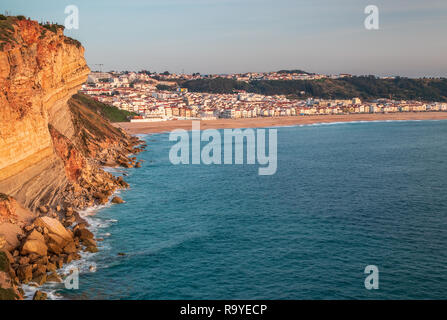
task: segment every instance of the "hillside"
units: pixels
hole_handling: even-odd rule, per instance
[[[414,79],[406,78],[382,79],[371,76],[366,76],[362,77],[357,77],[334,79],[306,80],[279,80],[273,81],[263,80],[259,81],[243,82],[224,78],[192,80],[181,83],[181,86],[187,88],[191,91],[196,92],[223,93],[232,93],[236,90],[244,90],[248,92],[269,95],[290,95],[296,98],[314,97],[328,99],[350,99],[355,97],[359,97],[365,100],[369,100],[381,98],[390,98],[400,100],[447,101],[447,79]]]
[[[99,114],[103,117],[111,122],[128,122],[130,116],[134,116],[138,114],[116,108],[116,107],[99,102],[88,96],[83,94],[77,94],[72,97],[72,101],[84,106]]]

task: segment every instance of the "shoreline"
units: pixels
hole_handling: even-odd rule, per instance
[[[66,277],[73,267],[78,269],[80,273],[96,271],[96,263],[88,263],[91,257],[95,256],[101,247],[98,243],[98,227],[90,217],[92,212],[96,213],[102,208],[124,202],[114,202],[115,197],[122,201],[118,194],[130,187],[124,180],[125,175],[117,174],[118,170],[126,173],[128,168],[138,167],[137,155],[145,150],[146,144],[144,140],[131,135],[127,135],[127,145],[117,145],[118,154],[112,166],[101,165],[103,158],[98,156],[93,157],[92,170],[91,172],[93,179],[102,179],[104,185],[97,185],[95,189],[89,191],[87,200],[76,204],[70,198],[61,206],[42,205],[33,213],[15,202],[14,198],[8,196],[3,201],[11,202],[11,208],[25,212],[29,212],[31,220],[22,223],[17,231],[18,244],[11,248],[0,247],[0,253],[7,252],[8,265],[15,284],[13,288],[17,292],[15,298],[22,300],[57,300],[66,298],[58,293]],[[38,242],[44,252],[23,252],[25,245],[31,241]],[[64,245],[52,241],[49,233],[58,235]],[[84,200],[87,196],[81,195],[74,198]],[[62,233],[66,233],[67,238],[62,238]],[[90,271],[90,267],[94,267],[94,271]],[[31,235],[38,238],[30,239]],[[127,151],[126,156],[122,153]],[[4,222],[0,221],[0,226]]]
[[[117,188],[108,198],[108,203],[97,203],[92,206],[87,207],[81,210],[77,211],[81,218],[88,223],[88,230],[93,233],[94,239],[101,244],[112,235],[109,232],[101,233],[102,229],[110,227],[113,223],[118,223],[118,220],[109,219],[103,220],[96,217],[101,211],[116,205],[111,202],[114,197],[122,197],[122,192],[127,190],[130,188]],[[70,272],[67,272],[73,268],[77,268],[79,272],[79,276],[90,273],[96,273],[98,268],[105,267],[98,264],[95,258],[100,252],[107,250],[107,246],[97,244],[98,251],[96,252],[80,251],[81,258],[73,261],[59,269],[58,270],[61,276]],[[48,294],[49,300],[71,300],[70,297],[61,294],[59,291],[65,289],[61,284],[53,283],[47,283],[41,288],[43,292]],[[129,168],[120,166],[110,167],[104,166],[100,169],[112,175],[116,178],[120,177],[124,178],[125,174],[129,174]],[[127,156],[131,157],[137,154],[132,153]],[[144,140],[139,140],[144,144]]]
[[[281,117],[273,118],[274,117],[258,118],[230,119],[204,120],[200,121],[201,130],[214,129],[258,128],[271,127],[283,127],[299,125],[305,125],[321,123],[352,122],[365,121],[365,122],[382,121],[388,121],[429,120],[447,120],[447,112],[415,112],[413,113],[368,114],[330,115],[294,116]],[[129,134],[134,135],[140,134],[161,133],[168,132],[177,129],[191,130],[193,120],[169,120],[171,121],[149,122],[121,122],[113,123],[114,126],[122,129]]]
[[[76,211],[80,218],[87,223],[86,229],[92,233],[96,242],[103,242],[107,236],[100,236],[100,230],[105,227],[95,216],[102,210],[113,206],[112,199],[117,196],[120,197],[122,191],[129,189],[123,187],[115,190],[108,198],[108,203],[96,203],[92,205]],[[97,272],[98,265],[94,260],[95,256],[104,249],[104,246],[97,244],[98,252],[90,252],[87,250],[79,250],[78,253],[80,257],[64,265],[56,270],[56,272],[62,280],[69,274],[71,269],[77,269],[80,274],[93,273]],[[53,282],[49,281],[39,286],[35,286],[28,284],[22,284],[21,286],[24,291],[24,300],[33,300],[34,294],[38,291],[47,294],[47,300],[72,300],[59,292],[64,289],[64,282]],[[102,170],[112,175],[116,178],[123,177],[122,173],[128,173],[128,168],[119,166],[113,167],[109,167],[103,166]],[[115,221],[107,220],[103,223],[112,223]],[[128,156],[130,157],[137,154],[132,153]]]

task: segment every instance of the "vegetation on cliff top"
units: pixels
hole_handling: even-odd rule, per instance
[[[74,45],[78,48],[80,48],[82,46],[81,42],[80,42],[77,40],[67,36],[65,36],[64,42],[67,44]]]
[[[171,86],[160,84],[159,84],[155,87],[159,90],[174,91],[175,91],[177,87],[175,86]]]
[[[90,109],[106,118],[107,119],[112,122],[129,122],[129,117],[137,115],[137,114],[123,110],[121,110],[113,106],[105,104],[95,100],[94,99],[83,94],[77,94],[73,96],[73,99],[79,102]]]
[[[382,79],[371,76],[360,76],[356,77],[333,79],[307,80],[277,80],[273,81],[263,80],[259,81],[243,82],[225,78],[192,80],[181,83],[180,85],[194,92],[227,93],[231,93],[235,90],[244,90],[248,92],[269,95],[289,95],[298,98],[314,97],[328,99],[350,99],[354,97],[358,97],[368,100],[382,98],[390,98],[400,100],[447,101],[447,78],[430,78],[414,79],[397,77],[394,79]]]
[[[88,157],[102,152],[104,148],[104,144],[111,143],[117,146],[121,143],[128,144],[129,137],[120,129],[112,125],[108,119],[112,118],[120,121],[126,119],[123,114],[119,109],[98,102],[91,98],[81,94],[76,94],[68,101],[68,105],[72,114],[72,119],[75,130],[75,135],[78,142],[76,145],[83,154]]]
[[[17,43],[14,37],[14,26],[17,21],[25,20],[28,19],[24,16],[9,16],[0,14],[0,50],[3,50],[4,46],[9,43]],[[57,33],[59,29],[64,30],[65,28],[64,26],[56,23],[46,22],[38,24],[43,28],[42,33],[39,38],[41,39],[45,37],[47,31]],[[78,48],[82,47],[79,41],[69,37],[65,36],[64,43],[74,45]]]
[[[62,25],[60,25],[56,23],[51,23],[48,22],[44,23],[40,23],[41,26],[46,29],[54,33],[58,33],[56,32],[60,29],[64,30],[66,28]]]
[[[14,33],[15,29],[14,26],[17,22],[18,21],[29,19],[22,15],[16,16],[12,16],[0,14],[0,50],[3,50],[4,46],[9,43],[17,43],[17,42],[14,38]]]
[[[0,15],[0,50],[3,50],[4,46],[8,43],[15,42],[14,37],[14,25],[15,23],[18,19],[15,17]]]
[[[311,75],[314,73],[310,73],[302,70],[296,69],[292,69],[294,70],[279,70],[278,73],[283,74],[306,74]]]

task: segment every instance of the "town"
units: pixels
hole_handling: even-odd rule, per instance
[[[81,92],[90,96],[99,101],[133,113],[130,122],[142,122],[195,119],[200,120],[214,120],[220,118],[238,119],[243,118],[319,115],[382,113],[447,111],[447,103],[397,100],[383,98],[370,101],[363,101],[359,98],[345,99],[318,99],[314,98],[294,99],[284,95],[265,95],[249,93],[239,89],[230,94],[218,94],[195,92],[191,92],[177,84],[179,79],[187,80],[220,77],[226,77],[243,81],[251,81],[263,79],[276,80],[318,79],[328,76],[315,74],[287,72],[259,73],[254,73],[230,75],[211,75],[203,76],[197,73],[190,75],[178,75],[167,72],[151,74],[142,70],[141,72],[93,72],[89,75],[87,83],[83,85]],[[331,77],[348,77],[351,75],[344,74]]]

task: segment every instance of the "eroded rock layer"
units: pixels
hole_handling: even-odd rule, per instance
[[[37,22],[17,19],[14,23],[13,41],[0,52],[0,191],[12,195],[27,206],[35,207],[42,198],[49,203],[54,202],[55,194],[67,187],[67,180],[62,173],[65,169],[62,161],[55,154],[48,126],[51,120],[55,126],[63,128],[67,132],[73,131],[68,116],[67,100],[77,91],[88,76],[89,69],[84,58],[84,48],[67,41],[62,28],[58,28],[53,32],[42,27]]]

